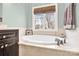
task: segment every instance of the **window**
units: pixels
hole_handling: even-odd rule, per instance
[[[52,5],[48,5],[39,7],[40,6],[34,7],[32,13],[33,11],[33,19],[32,17],[33,21],[33,29],[36,30],[57,30],[57,8],[56,10],[57,6],[56,4]]]

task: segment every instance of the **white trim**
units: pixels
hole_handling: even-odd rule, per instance
[[[58,31],[58,8],[57,3],[53,3],[55,4],[48,4],[40,6],[32,7],[32,27],[33,31]],[[51,6],[54,5],[56,6],[56,13],[55,20],[56,18],[55,23],[55,29],[35,29],[34,22],[34,13],[33,12],[35,8],[38,8],[47,6]]]

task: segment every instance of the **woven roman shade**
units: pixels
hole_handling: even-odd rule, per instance
[[[34,10],[34,14],[41,13],[55,12],[56,11],[56,7],[54,6],[47,6],[45,7],[35,8]]]

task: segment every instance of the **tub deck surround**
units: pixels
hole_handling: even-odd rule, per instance
[[[21,45],[23,44],[19,45],[19,49],[20,47],[19,51],[19,55],[22,56],[79,56],[79,53],[75,53],[73,52],[67,51],[56,49],[51,49],[47,48],[39,47],[28,45]]]
[[[52,50],[55,49],[53,50],[65,51],[77,54],[78,56],[79,54],[79,48],[73,48],[69,46],[66,44],[61,46],[53,45],[49,45],[37,44],[33,43],[25,42],[21,40],[19,41],[19,45],[26,45],[26,47],[29,46],[37,47],[41,48],[52,49]],[[27,49],[26,48],[26,50],[27,50]]]

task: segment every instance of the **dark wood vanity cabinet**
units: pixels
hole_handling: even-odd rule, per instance
[[[0,56],[18,56],[19,54],[19,47],[18,43],[19,39],[19,33],[18,29],[16,30],[0,30]]]
[[[3,50],[2,47],[1,49],[2,45],[0,45],[0,56],[3,56]]]

